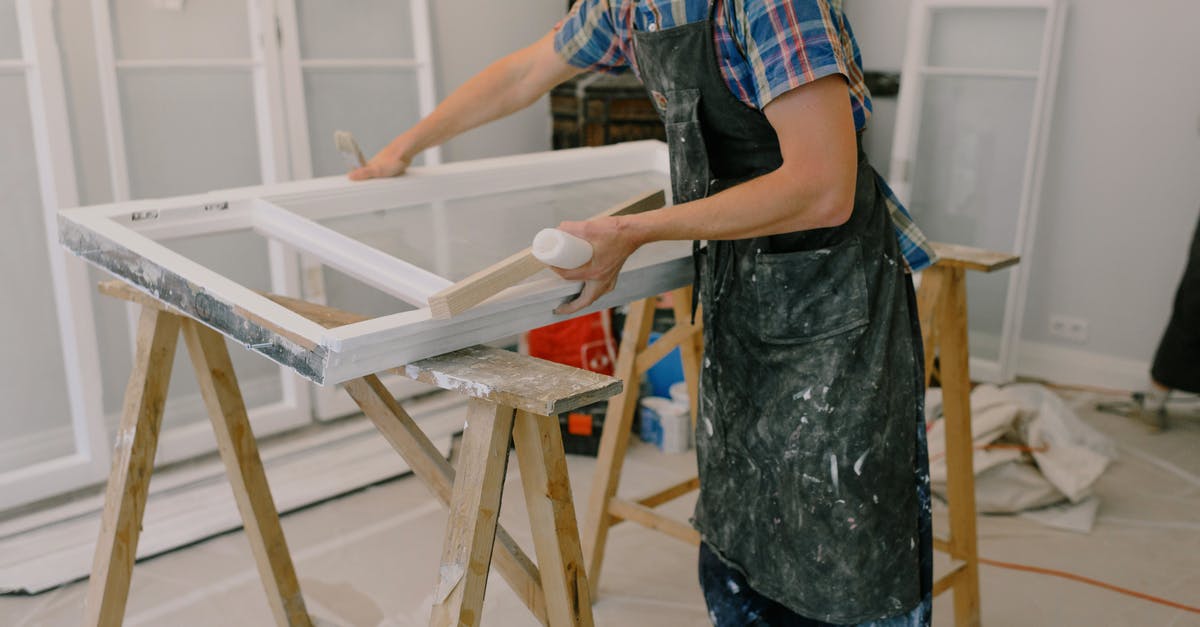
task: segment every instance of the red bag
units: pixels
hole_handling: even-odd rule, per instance
[[[611,327],[611,311],[605,310],[529,331],[525,337],[527,352],[531,356],[604,374],[611,375],[614,371],[616,348]]]

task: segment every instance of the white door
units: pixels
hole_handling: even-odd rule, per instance
[[[87,268],[68,254],[57,244],[56,213],[61,206],[77,206],[76,182],[59,59],[49,2],[33,0],[0,0],[0,162],[10,165],[0,170],[0,213],[5,225],[0,231],[0,286],[6,321],[0,329],[0,396],[5,402],[0,414],[0,511],[92,483],[109,469],[109,444],[102,426],[101,386],[94,375],[99,371],[91,312]]]
[[[161,197],[277,181],[288,177],[276,40],[276,26],[268,0],[210,0],[159,4],[142,0],[92,0],[97,56],[114,200]],[[299,289],[294,257],[280,246],[247,235],[213,235],[173,239],[164,243],[181,254],[233,276],[250,288],[293,294]],[[256,434],[262,436],[311,421],[307,388],[296,375],[232,345],[230,351]],[[212,450],[216,447],[189,361],[182,350],[176,356],[158,459],[163,464]],[[128,373],[128,365],[109,353],[122,343],[130,351],[132,314],[114,314],[115,304],[106,302],[97,306],[101,337],[122,337],[101,354],[107,372]],[[114,396],[115,383],[109,383],[108,397]]]
[[[277,0],[282,71],[287,115],[292,175],[297,179],[345,174],[348,164],[335,147],[333,137],[336,130],[352,131],[368,158],[392,138],[432,111],[436,103],[427,0],[359,0],[350,11],[343,4],[321,0]],[[304,298],[316,302],[333,302],[358,314],[381,315],[411,308],[407,304],[374,291],[309,257],[300,262]],[[314,412],[319,419],[333,418],[360,411],[338,386],[314,387]],[[432,390],[428,387],[399,376],[384,376],[383,381],[398,398]],[[439,164],[441,152],[435,147],[422,153],[417,164]],[[444,224],[442,203],[434,202],[426,210],[431,222]]]
[[[1013,379],[1039,202],[1044,156],[1060,50],[1065,7],[1059,0],[915,0],[912,6],[889,176],[897,193],[923,229],[933,240],[1016,253],[1024,259],[1015,269],[993,274],[968,273],[968,305],[972,377],[997,383]]]

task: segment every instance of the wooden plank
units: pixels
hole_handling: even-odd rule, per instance
[[[970,384],[965,270],[953,267],[947,277],[937,312],[944,414],[946,427],[947,497],[951,537],[951,556],[965,562],[961,575],[956,577],[954,587],[955,622],[961,627],[980,625],[980,614],[973,460],[973,443],[971,431]]]
[[[126,389],[114,460],[107,486],[104,510],[85,602],[85,626],[118,626],[123,619],[149,485],[179,332],[180,317],[144,306],[139,320],[133,368]]]
[[[629,383],[620,394],[609,399],[586,515],[582,530],[585,556],[588,564],[588,578],[593,600],[598,596],[598,582],[602,567],[611,518],[608,506],[610,500],[615,497],[630,435],[630,430],[638,399],[636,356],[645,348],[653,322],[656,296],[630,304],[614,373],[617,377]]]
[[[700,533],[687,524],[662,515],[645,506],[622,499],[611,498],[608,505],[608,513],[613,516],[636,523],[650,529],[659,531],[695,546],[699,546],[701,539]]]
[[[231,361],[223,336],[190,318],[182,321],[182,332],[214,430],[220,455],[224,464],[273,616],[277,625],[307,627],[311,625],[291,558]]]
[[[408,463],[418,477],[445,506],[449,504],[456,474],[454,469],[375,375],[349,381],[345,385],[346,390],[385,438]],[[498,525],[496,533],[497,550],[494,557],[496,568],[514,591],[541,623],[546,624],[545,600],[538,569],[504,528]]]
[[[513,436],[546,602],[547,619],[551,626],[589,626],[594,624],[588,585],[559,423],[557,417],[541,416],[522,411],[517,413],[513,430]]]
[[[438,580],[430,622],[431,626],[474,626],[479,624],[491,561],[508,459],[508,446],[512,431],[515,410],[477,399],[471,399],[450,505],[450,509]]]
[[[989,273],[1015,265],[1020,261],[1020,256],[1011,253],[995,251],[954,244],[934,242],[930,243],[938,259],[936,265],[947,267],[978,271]]]
[[[547,267],[534,257],[529,248],[478,272],[429,297],[430,312],[434,319],[447,319],[480,303]],[[601,213],[595,217],[633,214],[660,208],[665,205],[665,193],[661,190],[656,190],[620,203]]]
[[[541,415],[553,416],[609,398],[622,390],[622,382],[615,378],[487,346],[477,346],[417,361],[394,371],[412,379],[480,399]]]

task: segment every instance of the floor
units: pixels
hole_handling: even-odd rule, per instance
[[[1092,534],[1057,531],[1019,517],[983,517],[980,521],[980,546],[983,557],[1071,572],[1185,604],[1200,604],[1200,419],[1177,420],[1172,430],[1157,435],[1128,419],[1081,409],[1081,417],[1118,440],[1122,455],[1095,487],[1103,502]],[[323,625],[352,626],[426,625],[446,515],[419,481],[409,476],[285,516],[283,522],[310,612]],[[243,534],[234,532],[137,564],[125,624],[150,626],[271,625],[271,620]],[[613,529],[599,600],[594,607],[598,626],[708,625],[703,601],[695,579],[694,548],[628,524]],[[1200,627],[1200,616],[1065,579],[985,566],[981,567],[984,625]],[[36,596],[0,596],[0,626],[76,626],[81,615],[85,584],[79,581]],[[695,468],[690,455],[665,455],[641,444],[631,447],[622,492],[645,493],[687,477]],[[536,625],[501,578],[491,577],[483,616],[485,625]],[[501,522],[533,553],[515,468],[512,463]],[[585,501],[594,459],[571,456],[570,470],[577,501]],[[935,600],[935,624],[952,624],[950,594]],[[684,519],[690,511],[689,498],[663,508]],[[1090,406],[1095,396],[1074,397],[1080,407]],[[935,512],[935,523],[944,527],[945,510]]]

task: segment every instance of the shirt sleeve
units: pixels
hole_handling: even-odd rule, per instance
[[[612,73],[622,72],[629,67],[629,61],[622,49],[619,35],[613,18],[610,0],[578,0],[564,19],[557,25],[554,41],[554,49],[566,63],[575,67]]]
[[[844,18],[837,0],[732,0],[733,10],[731,31],[751,70],[755,104],[761,109],[777,97],[795,88],[832,74],[843,74],[852,85],[860,72],[854,64],[854,46],[845,29]]]

